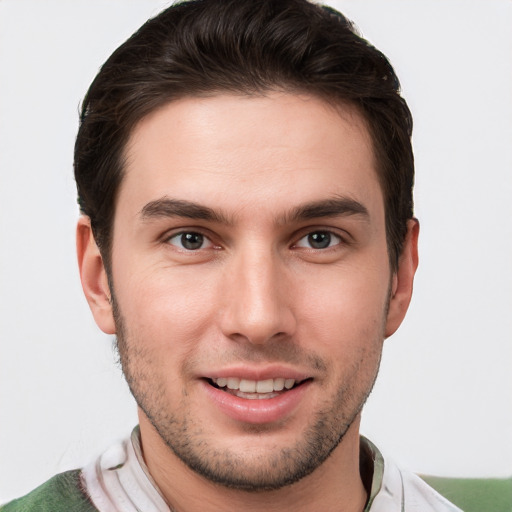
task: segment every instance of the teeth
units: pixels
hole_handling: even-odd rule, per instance
[[[256,390],[256,381],[241,379],[240,381],[239,390],[243,392],[250,393],[254,393]]]
[[[286,379],[284,383],[284,385],[286,389],[290,389],[294,386],[295,382],[295,380],[293,379]]]
[[[292,388],[295,384],[295,379],[286,379],[282,378],[268,379],[259,381],[230,377],[228,378],[224,378],[212,379],[217,386],[221,388],[226,387],[232,390],[238,390],[244,393],[271,393],[275,391],[281,391],[285,388],[288,390]]]
[[[238,390],[239,388],[240,383],[240,379],[236,378],[228,378],[227,381],[227,386],[229,389]],[[217,381],[217,385],[219,385],[218,383]]]
[[[256,383],[256,391],[259,393],[269,393],[274,391],[274,383],[273,379],[266,379],[268,380],[258,381]]]
[[[218,378],[216,384],[220,387],[226,387],[227,385],[228,379],[224,378]]]
[[[284,388],[285,383],[285,379],[283,378],[276,378],[278,379],[274,379],[274,390],[277,391],[282,391]]]

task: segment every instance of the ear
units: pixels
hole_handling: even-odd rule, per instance
[[[408,309],[412,294],[414,277],[418,264],[418,246],[419,224],[418,219],[409,219],[407,226],[407,232],[403,247],[402,253],[399,259],[397,271],[393,274],[388,314],[387,318],[385,336],[389,337],[396,331],[402,322]]]
[[[93,235],[89,217],[85,216],[81,216],[78,222],[76,239],[77,247],[77,253],[80,275],[83,290],[92,313],[97,324],[101,330],[108,334],[116,334],[115,326],[111,302],[111,295],[106,272],[101,255],[96,243]]]

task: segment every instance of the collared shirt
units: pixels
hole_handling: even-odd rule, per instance
[[[86,491],[95,507],[101,512],[173,512],[152,478],[145,464],[142,454],[139,429],[135,427],[130,439],[111,447],[96,460],[82,470],[82,481]],[[375,445],[365,438],[361,436],[361,454],[366,460],[365,466],[373,469],[368,501],[364,512],[463,512],[458,508],[449,502],[414,474],[400,469],[392,462],[385,459]]]

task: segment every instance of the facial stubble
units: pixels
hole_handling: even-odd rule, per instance
[[[111,286],[113,311],[116,328],[116,347],[124,375],[131,392],[137,403],[168,448],[193,471],[212,482],[228,488],[254,492],[274,490],[293,484],[310,474],[322,465],[340,443],[360,412],[372,389],[378,373],[383,335],[373,342],[370,349],[361,349],[359,357],[349,370],[350,378],[340,382],[335,393],[324,401],[303,430],[299,439],[290,445],[263,450],[258,449],[267,432],[272,432],[272,427],[246,426],[244,433],[253,437],[254,453],[240,453],[215,447],[215,437],[206,433],[199,421],[183,412],[188,410],[189,395],[185,388],[181,390],[180,405],[173,410],[166,401],[170,392],[163,382],[156,382],[150,363],[151,357],[142,340],[131,337]],[[328,373],[329,365],[314,355],[304,354],[303,359],[308,360],[311,367],[325,367]],[[382,325],[383,333],[388,307],[386,303]]]

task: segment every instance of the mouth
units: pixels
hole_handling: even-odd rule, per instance
[[[211,378],[207,380],[210,385],[220,390],[239,398],[254,400],[262,400],[275,398],[281,396],[289,391],[302,385],[311,379],[298,380],[294,379],[281,377],[262,380],[257,380],[241,379],[237,377],[224,377],[220,378]]]

